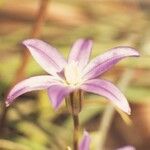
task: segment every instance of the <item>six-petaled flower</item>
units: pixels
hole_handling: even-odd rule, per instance
[[[58,52],[55,48],[40,40],[36,39],[28,39],[22,43],[28,48],[30,52],[33,57],[39,64],[49,75],[44,75],[32,77],[20,82],[12,88],[7,97],[6,104],[8,106],[19,96],[25,93],[30,91],[46,89],[51,100],[54,108],[57,109],[65,97],[76,90],[81,90],[104,96],[123,111],[130,114],[130,108],[128,103],[125,97],[117,87],[110,82],[105,80],[99,79],[99,76],[114,66],[117,62],[126,57],[133,56],[139,56],[139,53],[134,49],[130,47],[123,46],[114,48],[99,56],[98,56],[89,62],[89,58],[91,53],[92,45],[92,40],[86,39],[78,39],[73,45],[67,61]]]

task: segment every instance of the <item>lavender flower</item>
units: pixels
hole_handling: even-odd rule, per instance
[[[84,131],[84,134],[82,139],[79,145],[79,150],[89,150],[91,139],[88,132],[86,131]],[[129,146],[125,146],[117,149],[115,150],[136,150],[135,147],[128,145]]]
[[[109,100],[123,111],[130,114],[130,108],[128,103],[125,97],[118,88],[108,81],[104,80],[98,78],[101,74],[112,68],[117,62],[126,57],[133,56],[139,56],[138,52],[132,48],[123,46],[121,47],[116,47],[110,50],[102,55],[95,58],[89,62],[89,58],[91,53],[92,45],[92,41],[88,39],[79,39],[74,43],[70,53],[67,61],[60,55],[56,49],[44,42],[40,40],[36,39],[28,39],[22,43],[28,48],[30,52],[33,57],[39,64],[49,75],[43,75],[29,78],[25,80],[20,82],[14,86],[8,95],[6,102],[6,106],[8,106],[19,96],[27,92],[38,90],[46,89],[51,100],[54,108],[57,109],[60,105],[64,98],[74,91],[79,89],[88,92],[94,93],[105,97],[109,99]]]
[[[136,150],[135,147],[131,146],[126,146],[122,147],[117,149],[118,150]]]
[[[91,139],[88,132],[86,131],[84,131],[84,134],[82,139],[79,145],[79,150],[89,150],[89,147]]]

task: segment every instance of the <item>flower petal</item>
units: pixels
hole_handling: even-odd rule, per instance
[[[52,103],[53,107],[57,110],[64,98],[72,92],[73,92],[74,89],[68,86],[64,85],[60,83],[59,84],[55,84],[49,87],[48,90],[48,94]]]
[[[54,81],[56,80],[52,78],[54,77],[47,75],[42,75],[44,76],[40,76],[32,77],[22,81],[15,85],[9,93],[7,97],[7,99],[5,103],[6,103],[6,106],[9,106],[16,98],[25,93],[28,92],[37,90],[46,89],[51,85],[59,81]]]
[[[130,114],[131,111],[128,103],[125,97],[117,87],[110,82],[108,81],[97,79],[93,79],[86,81],[81,87],[81,89],[85,90],[85,91],[97,94],[105,97],[111,100],[111,102],[117,106],[122,110],[127,113]]]
[[[99,56],[92,60],[87,66],[84,70],[83,73],[84,79],[91,79],[97,77],[108,70],[116,64],[117,62],[126,57],[137,56],[139,56],[139,53],[134,49],[130,47],[126,47],[122,46],[124,47],[117,47],[110,50],[102,55]]]
[[[40,40],[36,39],[27,39],[29,40],[25,40],[23,43],[29,50],[34,58],[44,70],[50,74],[54,75],[57,73],[55,72],[60,72],[64,67],[67,64],[64,58],[59,54],[57,50],[48,44]]]
[[[68,62],[69,63],[71,63],[73,61],[78,62],[78,64],[81,69],[88,63],[92,48],[92,40],[86,39],[78,39],[73,45],[73,46],[69,55]]]
[[[135,147],[128,145],[130,146],[126,146],[116,149],[119,150],[136,150]]]
[[[82,140],[79,145],[79,150],[89,150],[89,147],[91,139],[87,131],[84,131],[83,139]]]

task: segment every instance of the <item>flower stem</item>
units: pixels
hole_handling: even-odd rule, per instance
[[[75,91],[69,95],[66,99],[66,103],[68,110],[71,115],[72,116],[74,129],[73,134],[73,150],[78,150],[78,145],[79,129],[79,114],[82,108],[82,104],[83,94],[81,90],[76,90],[78,91]]]
[[[79,119],[78,115],[72,115],[74,128],[73,135],[73,150],[78,150],[78,140],[79,126]]]

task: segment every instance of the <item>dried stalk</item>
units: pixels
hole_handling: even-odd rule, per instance
[[[35,22],[35,23],[32,28],[30,35],[31,38],[36,38],[40,36],[42,29],[42,27],[45,21],[47,9],[48,8],[48,4],[49,0],[41,0],[39,5],[40,5],[37,16]],[[25,74],[26,67],[28,63],[29,57],[30,56],[27,50],[28,49],[24,49],[22,55],[22,62],[16,74],[16,78],[14,79],[13,84],[19,81],[23,78],[24,78]],[[0,119],[0,127],[1,133],[2,133],[4,125],[5,125],[6,117],[8,109],[5,105],[3,101],[2,112]],[[6,99],[6,98],[7,97],[3,98]]]

